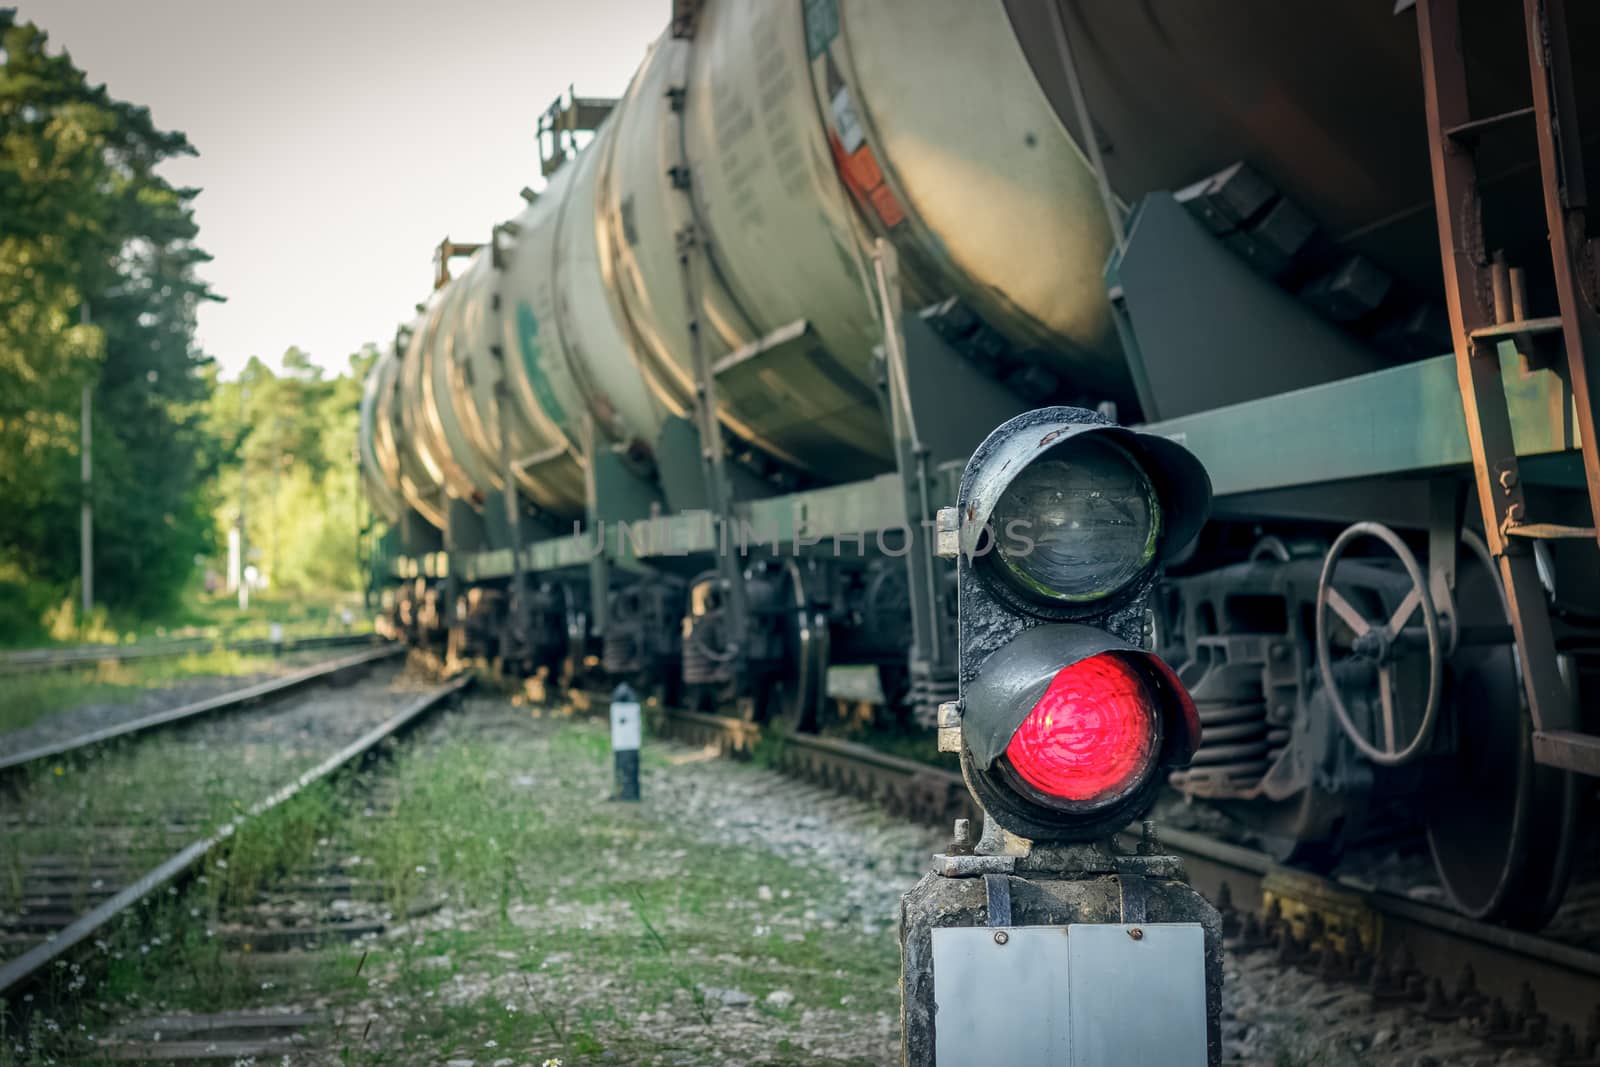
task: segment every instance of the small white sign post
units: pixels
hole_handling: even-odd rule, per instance
[[[627,683],[622,683],[613,691],[610,709],[610,720],[616,784],[613,799],[631,802],[640,801],[639,760],[642,732],[642,710],[636,695]]]

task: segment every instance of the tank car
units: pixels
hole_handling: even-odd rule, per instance
[[[1600,764],[1594,709],[1600,479],[1591,381],[1600,368],[1594,263],[1585,209],[1600,71],[1572,61],[1600,41],[1600,10],[1559,0],[1294,2],[1245,0],[1110,5],[1057,0],[674,0],[669,21],[620,100],[564,97],[539,119],[546,186],[480,244],[440,246],[438,287],[373,368],[362,404],[361,460],[373,514],[389,528],[374,568],[388,626],[410,638],[556,680],[602,671],[671,700],[816,730],[841,665],[875,670],[882,703],[925,727],[954,692],[955,614],[950,567],[932,552],[933,517],[967,456],[989,428],[1029,406],[1071,402],[1183,442],[1207,464],[1217,498],[1214,518],[1168,571],[1149,635],[1194,692],[1206,730],[1198,754],[1170,783],[1177,794],[1221,809],[1286,860],[1326,866],[1373,828],[1399,824],[1425,833],[1442,886],[1463,913],[1535,927],[1549,918],[1587,841],[1580,828]]]

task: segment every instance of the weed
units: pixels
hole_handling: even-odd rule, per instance
[[[775,768],[781,766],[781,757],[788,743],[786,735],[781,730],[765,730],[750,751],[749,758],[754,765],[764,768]]]
[[[309,864],[319,839],[331,825],[335,816],[334,789],[326,780],[308,786],[290,804],[282,804],[248,821],[218,848],[213,866],[220,874],[209,879],[208,895],[213,904],[241,906],[253,899],[271,876]]]

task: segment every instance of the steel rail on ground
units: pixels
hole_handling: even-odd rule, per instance
[[[276,642],[266,637],[231,641],[221,638],[202,637],[173,639],[122,645],[96,645],[30,649],[0,654],[0,676],[24,674],[93,666],[103,663],[161,658],[216,651],[231,651],[245,653],[273,651],[290,652],[368,643],[380,639],[373,632],[351,634],[326,634],[288,637]]]
[[[115,739],[184,721],[278,695],[353,668],[401,655],[405,647],[398,645],[387,645],[312,666],[213,697],[157,712],[60,741],[9,754],[0,754],[0,780],[38,762],[59,757]]]
[[[0,966],[0,999],[15,993],[131,907],[194,870],[207,854],[251,820],[293,798],[304,789],[370,753],[378,744],[411,726],[472,683],[474,675],[464,672],[406,704],[400,711],[246,810],[241,816],[186,847],[71,923],[50,939]]]

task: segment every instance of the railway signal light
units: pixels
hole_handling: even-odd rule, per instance
[[[974,846],[960,825],[951,846],[902,901],[902,1021],[905,1062],[926,1067],[974,1062],[1215,1064],[1220,1060],[1221,921],[1216,911],[1184,880],[1180,860],[1162,853],[1151,824],[1134,852],[1119,848],[1112,837],[1147,809],[1168,767],[1186,764],[1200,741],[1196,708],[1172,670],[1149,651],[1149,599],[1161,565],[1188,546],[1205,520],[1211,493],[1206,471],[1185,448],[1165,438],[1121,428],[1087,410],[1057,407],[1028,412],[1003,423],[975,451],[963,472],[956,507],[938,513],[938,550],[957,561],[959,613],[959,700],[940,706],[940,749],[959,752],[965,782],[987,814],[983,839]]]
[[[1161,564],[1185,548],[1197,534],[1209,509],[1210,487],[1204,468],[1186,448],[1166,438],[1121,428],[1090,412],[1073,408],[1047,408],[1021,414],[996,429],[975,452],[963,473],[956,509],[940,513],[940,553],[957,557],[960,625],[959,701],[941,710],[940,747],[960,754],[964,778],[991,818],[1011,832],[1036,841],[1092,840],[1107,837],[1147,809],[1166,769],[1186,764],[1199,742],[1200,725],[1195,706],[1171,669],[1148,649],[1149,600]]]

